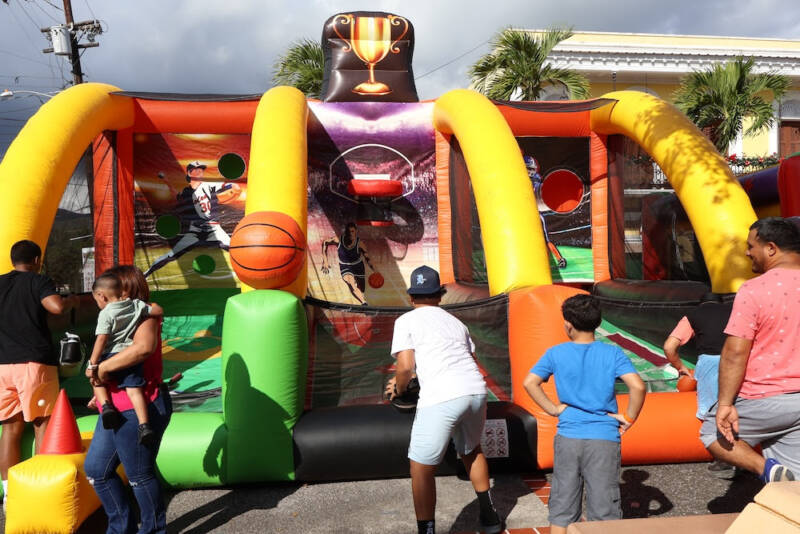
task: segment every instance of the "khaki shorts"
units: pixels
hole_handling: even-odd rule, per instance
[[[41,417],[50,416],[59,392],[58,367],[39,363],[30,362],[17,364],[0,364],[0,421],[5,421],[21,412],[25,421],[29,422]]]

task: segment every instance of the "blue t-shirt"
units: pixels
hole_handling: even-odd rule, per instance
[[[530,371],[546,381],[554,374],[559,401],[568,406],[558,418],[557,433],[565,437],[576,439],[599,439],[620,442],[618,421],[607,415],[618,411],[614,387],[616,378],[629,373],[636,373],[635,368],[619,347],[596,341],[589,344],[583,344],[570,342],[559,344],[548,350]]]

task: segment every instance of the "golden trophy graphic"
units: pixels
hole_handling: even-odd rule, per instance
[[[349,45],[344,47],[344,52],[353,51],[357,57],[367,65],[369,72],[369,80],[357,85],[352,91],[362,95],[385,95],[393,92],[387,84],[375,80],[374,67],[391,52],[396,54],[401,51],[395,45],[408,32],[409,24],[405,18],[393,15],[389,15],[382,17],[357,17],[350,14],[337,16],[333,23],[333,29],[339,37]],[[404,29],[397,39],[392,40],[391,31],[393,26],[400,26],[402,22]],[[345,38],[337,28],[338,24],[350,26],[350,38]]]

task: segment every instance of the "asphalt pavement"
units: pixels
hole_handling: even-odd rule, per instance
[[[279,483],[167,492],[168,533],[294,533],[301,534],[358,533],[407,534],[415,532],[410,479],[400,479],[326,483]],[[708,472],[706,463],[633,466],[622,469],[621,492],[624,517],[683,516],[700,514],[740,512],[763,485],[751,474],[741,474],[732,480],[717,479]],[[541,497],[545,493],[530,480],[551,478],[549,473],[503,474],[493,478],[493,496],[496,506],[510,529],[547,526],[547,508]],[[461,533],[476,532],[478,528],[478,504],[469,482],[454,476],[437,477],[438,500],[436,519],[438,532]],[[105,532],[105,515],[99,510],[86,521],[78,532],[84,534]]]

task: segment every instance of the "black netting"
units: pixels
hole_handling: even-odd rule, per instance
[[[394,320],[410,308],[368,308],[340,306],[309,298],[306,302],[310,336],[309,349],[309,368],[306,409],[363,404],[375,404],[383,402],[382,396],[386,381],[393,375],[394,361],[390,354]],[[511,388],[507,332],[507,296],[499,296],[483,300],[444,307],[466,324],[476,345],[476,355],[480,366],[486,377],[491,399],[509,400]]]
[[[695,281],[709,284],[709,278],[697,239],[680,202],[658,167],[646,152],[632,140],[622,135],[614,135],[608,137],[609,165],[609,210],[612,277],[617,279]]]

